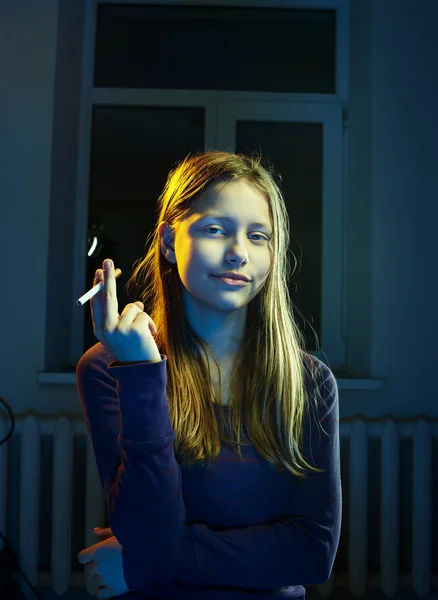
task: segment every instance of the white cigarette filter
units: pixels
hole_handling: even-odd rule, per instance
[[[98,293],[103,289],[103,284],[104,283],[100,282],[94,286],[76,301],[77,305],[82,305],[84,304]],[[122,271],[118,268],[117,268],[114,273],[115,278],[117,279],[122,273]]]

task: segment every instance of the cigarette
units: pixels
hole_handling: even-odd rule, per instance
[[[100,282],[94,286],[76,301],[77,306],[78,305],[82,305],[84,304],[98,293],[103,289],[103,284],[104,283]],[[117,268],[114,273],[115,278],[117,279],[122,273],[122,271],[118,268]]]

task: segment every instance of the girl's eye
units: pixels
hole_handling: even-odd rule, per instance
[[[259,240],[253,240],[256,241],[260,241],[264,240],[268,241],[268,239],[264,236],[260,234],[252,234],[252,236],[256,236],[263,239]],[[216,227],[208,227],[210,228],[206,228],[205,231],[212,230],[221,231],[223,231]]]

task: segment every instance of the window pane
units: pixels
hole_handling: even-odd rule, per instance
[[[102,87],[262,91],[303,93],[335,93],[335,10],[316,10],[175,6],[158,7],[129,5],[125,6],[98,4],[94,86]]]
[[[88,289],[92,283],[95,271],[106,257],[112,258],[116,266],[122,268],[123,274],[117,281],[119,315],[127,304],[140,298],[129,298],[125,292],[125,286],[132,273],[134,263],[146,253],[145,242],[157,219],[157,200],[162,191],[169,171],[190,152],[204,151],[204,108],[140,107],[109,107],[95,106],[93,112],[89,212],[89,248],[93,234],[93,225],[101,240],[96,254],[87,259],[87,279],[84,289]],[[85,350],[98,342],[93,333],[90,310],[86,310]]]
[[[323,133],[321,124],[290,122],[249,122],[239,121],[236,127],[236,152],[246,154],[260,150],[274,168],[282,177],[281,185],[290,221],[291,244],[290,248],[298,262],[293,276],[290,280],[289,289],[293,303],[310,323],[318,336],[321,346],[321,302],[322,196],[322,151]],[[297,322],[306,339],[306,348],[311,351],[315,351],[315,339],[313,333],[300,315],[295,313]],[[290,266],[294,270],[295,260],[290,252]]]

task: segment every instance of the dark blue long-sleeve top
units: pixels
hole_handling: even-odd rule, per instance
[[[201,465],[182,469],[175,458],[173,446],[175,435],[170,419],[166,397],[167,357],[162,354],[159,362],[118,365],[100,342],[84,353],[77,365],[76,376],[77,386],[108,508],[109,525],[123,549],[122,556],[125,580],[130,591],[119,597],[134,600],[156,599],[171,600],[254,600],[260,596],[281,599],[305,599],[305,585],[324,583],[330,576],[340,537],[342,504],[340,466],[338,387],[331,370],[321,361],[310,355],[306,357],[316,362],[324,401],[305,420],[303,452],[308,463],[323,469],[324,473],[308,472],[308,480],[296,480],[289,471],[276,472],[252,445],[242,446],[243,463],[236,456],[231,445],[222,442],[220,455],[209,471]]]

